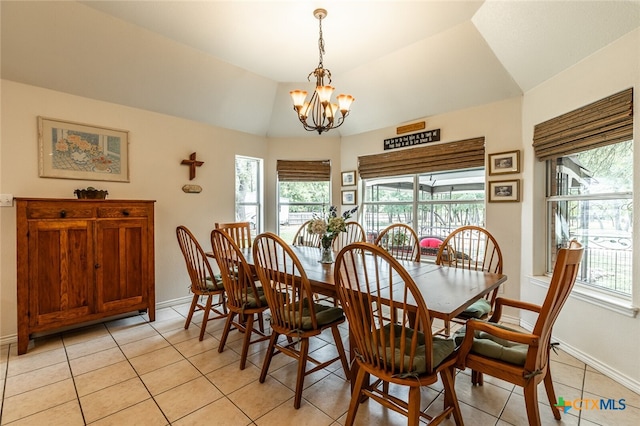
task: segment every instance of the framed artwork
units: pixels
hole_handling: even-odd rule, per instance
[[[356,183],[356,171],[354,170],[355,171],[350,171],[342,172],[342,186],[346,186],[355,185]]]
[[[492,154],[489,154],[489,175],[508,174],[520,172],[519,150]]]
[[[343,190],[342,193],[342,204],[345,205],[355,205],[356,203],[356,191],[355,189],[353,190]]]
[[[520,179],[515,180],[493,181],[489,182],[489,202],[516,202],[520,201]]]
[[[49,178],[92,180],[129,182],[128,157],[128,131],[71,122],[41,117],[38,117],[39,161],[39,176]]]

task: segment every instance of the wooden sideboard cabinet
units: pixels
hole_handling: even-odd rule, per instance
[[[16,198],[17,248],[18,354],[26,353],[31,334],[134,311],[148,311],[150,321],[155,321],[154,227],[154,201],[138,200],[91,200]]]

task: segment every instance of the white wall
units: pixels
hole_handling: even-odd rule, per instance
[[[482,106],[416,120],[417,121],[426,120],[426,130],[441,129],[441,143],[451,142],[478,137],[485,137],[485,150],[487,154],[521,149],[521,97]],[[509,279],[500,289],[508,297],[519,298],[520,290],[520,220],[522,203],[486,203],[486,227],[496,238],[503,252],[504,270]],[[343,170],[357,169],[357,156],[374,154],[383,152],[383,141],[397,136],[395,127],[343,138],[342,143],[342,164]],[[497,177],[493,176],[489,177],[487,172],[487,181],[521,178],[521,173]]]
[[[188,284],[185,266],[176,241],[175,230],[177,225],[184,224],[192,230],[205,247],[210,247],[209,234],[215,221],[234,221],[235,174],[234,159],[236,154],[265,158],[267,154],[267,144],[264,138],[214,127],[178,118],[74,96],[8,81],[1,80],[1,99],[0,191],[19,197],[74,198],[73,189],[90,186],[108,190],[110,199],[155,199],[156,302],[162,302],[188,296]],[[38,115],[53,118],[129,130],[130,183],[40,178],[38,173],[37,138],[37,119]],[[2,255],[0,265],[0,340],[11,338],[16,332],[16,257],[15,208],[1,207],[0,212],[0,249]],[[179,163],[193,152],[205,164],[197,169],[196,179],[189,181],[189,168]],[[204,190],[199,194],[186,194],[180,189],[187,183],[200,185]]]
[[[524,172],[524,196],[522,226],[517,232],[522,235],[521,276],[523,299],[539,303],[544,298],[545,288],[535,284],[529,277],[544,273],[545,241],[544,164],[534,159],[532,143],[534,125],[608,96],[634,86],[634,130],[635,140],[634,165],[640,164],[640,119],[637,112],[640,98],[640,30],[635,30],[578,64],[542,84],[525,94],[523,105],[523,146],[527,165]],[[635,358],[640,349],[640,319],[617,313],[596,304],[584,302],[572,295],[567,302],[554,327],[554,335],[568,351],[640,393],[640,365]],[[637,231],[634,243],[634,265],[638,265],[640,258],[640,238],[636,238],[640,225],[640,215],[635,214],[633,227]],[[640,168],[634,168],[634,204],[638,207],[640,198]],[[639,269],[634,267],[634,306],[640,306]],[[534,318],[525,315],[525,322],[532,325]]]

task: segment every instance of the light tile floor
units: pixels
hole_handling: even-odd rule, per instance
[[[188,331],[183,328],[188,305],[158,310],[155,322],[148,322],[145,315],[129,317],[32,340],[28,354],[17,356],[16,344],[0,348],[0,425],[7,425],[214,425],[344,425],[351,390],[338,362],[307,377],[300,410],[293,409],[296,369],[293,359],[280,354],[274,358],[266,382],[257,382],[267,342],[252,345],[246,370],[238,369],[242,334],[232,330],[225,350],[219,354],[217,349],[223,321],[210,321],[203,342],[198,341],[200,316],[196,316]],[[552,368],[557,396],[566,399],[625,399],[625,410],[569,410],[559,422],[553,419],[543,386],[539,386],[540,411],[544,425],[640,425],[640,396],[559,350],[552,358]],[[487,376],[483,387],[472,387],[468,372],[462,371],[456,377],[456,390],[466,425],[527,425],[522,389]],[[356,425],[405,425],[405,418],[369,400],[359,408]],[[335,351],[330,333],[312,341],[312,350],[317,358],[324,359]],[[423,408],[435,401],[435,409],[442,406],[442,388],[438,384],[422,389]],[[341,331],[346,344],[348,331],[345,324]],[[399,388],[393,390],[400,395],[406,390]],[[452,417],[445,424],[454,424]]]

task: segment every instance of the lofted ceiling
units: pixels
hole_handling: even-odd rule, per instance
[[[1,0],[1,75],[4,79],[185,118],[266,137],[297,137],[318,135],[303,130],[292,108],[289,90],[313,87],[305,79],[318,63],[318,22],[311,13],[319,6],[329,11],[322,24],[326,51],[323,65],[332,72],[336,93],[348,93],[357,98],[344,125],[328,133],[333,136],[346,136],[398,125],[429,116],[518,96],[640,26],[640,0],[618,1],[517,1],[378,1],[316,0],[274,1],[11,1]]]

